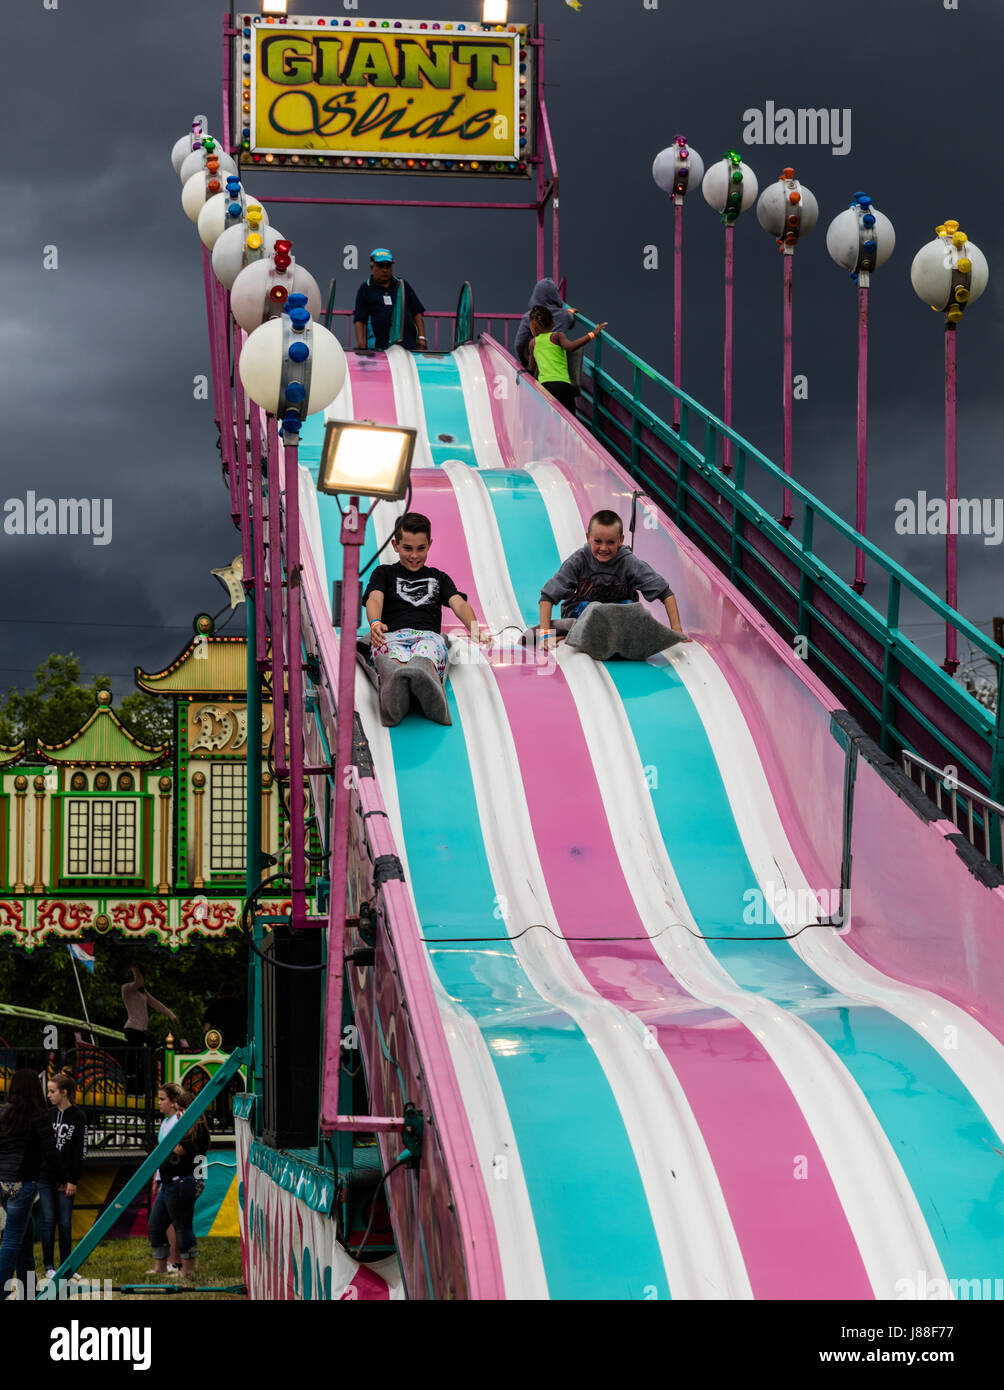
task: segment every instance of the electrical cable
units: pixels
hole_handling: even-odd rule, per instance
[[[312,971],[326,969],[326,961],[307,965],[297,965],[290,962],[282,962],[268,956],[259,949],[252,939],[253,924],[249,925],[249,913],[255,902],[269,885],[280,880],[288,881],[290,877],[289,872],[281,871],[265,877],[246,900],[241,911],[241,924],[247,938],[247,943],[251,950],[265,963],[274,967],[302,971]]]
[[[382,1177],[370,1200],[370,1214],[368,1223],[358,1249],[354,1251],[347,1247],[347,1251],[354,1259],[359,1260],[370,1235],[376,1213],[376,1203],[381,1190],[395,1170],[409,1162],[412,1156],[409,1151],[405,1151],[386,1172]]]

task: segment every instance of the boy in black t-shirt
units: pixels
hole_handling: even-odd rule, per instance
[[[448,606],[464,624],[475,641],[490,641],[490,634],[480,630],[473,609],[448,575],[425,564],[432,541],[430,520],[422,514],[410,512],[398,519],[391,543],[398,556],[398,563],[377,566],[364,594],[373,657],[382,656],[403,665],[413,660],[429,660],[441,681],[449,659],[447,644],[442,634],[442,608]]]

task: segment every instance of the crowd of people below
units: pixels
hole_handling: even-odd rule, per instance
[[[31,1068],[20,1068],[12,1075],[5,1104],[0,1110],[0,1209],[3,1219],[0,1234],[0,1301],[29,1297],[29,1291],[56,1277],[55,1245],[58,1233],[59,1267],[68,1260],[73,1245],[72,1228],[74,1201],[87,1153],[88,1120],[85,1110],[75,1104],[76,1079],[65,1072],[47,1079],[48,1105],[39,1075]],[[195,1096],[172,1082],[158,1088],[158,1107],[162,1116],[157,1142],[176,1132],[177,1140],[156,1174],[148,1228],[154,1263],[146,1275],[193,1278],[198,1248],[194,1230],[195,1204],[205,1185],[205,1159],[210,1147],[210,1132],[202,1116],[187,1125],[182,1120]],[[35,1203],[40,1206],[43,1277],[35,1281]]]
[[[0,1117],[0,1301],[25,1295],[35,1271],[36,1204],[40,1217],[42,1276],[34,1286],[41,1289],[71,1253],[74,1202],[88,1150],[88,1117],[76,1100],[77,1079],[64,1070],[43,1082],[37,1070],[23,1066],[11,1075]],[[205,1185],[204,1160],[210,1146],[210,1131],[204,1118],[187,1125],[181,1122],[195,1096],[175,1083],[158,1086],[159,1141],[177,1128],[177,1141],[155,1175],[148,1228],[154,1263],[148,1274],[192,1278],[197,1252],[194,1222],[195,1204]],[[155,1076],[154,1039],[149,1030],[150,1011],[160,1013],[180,1030],[180,1017],[148,990],[145,967],[133,961],[120,988],[126,1015],[125,1075],[127,1095],[152,1095]],[[231,1051],[246,1040],[245,1007],[234,984],[224,984],[203,1010],[202,1028],[205,1036],[214,1028],[221,1034],[220,1047]]]

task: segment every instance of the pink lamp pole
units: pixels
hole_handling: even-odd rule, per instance
[[[858,355],[856,432],[857,455],[855,525],[859,535],[865,535],[867,519],[867,438],[869,294],[871,273],[888,260],[895,246],[895,234],[891,221],[872,206],[870,197],[864,192],[856,192],[850,206],[835,217],[827,231],[827,249],[833,261],[848,272],[858,289]],[[866,586],[865,555],[861,547],[856,547],[853,587],[860,595]]]
[[[956,323],[945,319],[945,492],[948,520],[946,539],[946,602],[951,609],[958,609],[958,585],[957,528],[951,522],[957,511],[957,387],[957,344]],[[958,669],[957,644],[957,629],[949,622],[946,626],[946,654],[943,667],[950,676]]]
[[[685,136],[678,135],[671,146],[660,152],[653,164],[653,177],[658,187],[671,196],[674,203],[674,316],[673,383],[679,389],[682,377],[682,218],[684,197],[689,190],[700,184],[704,173],[703,160],[696,150],[689,147]],[[674,396],[673,413],[673,429],[679,430],[681,415],[679,399]]]
[[[359,563],[369,513],[360,513],[358,496],[352,496],[342,517],[341,540],[343,555],[339,642],[336,751],[332,814],[332,837],[330,871],[330,895],[324,1070],[325,1075],[337,1075],[340,1062],[342,1041],[341,1032],[348,863],[348,822],[350,803],[353,727],[356,630],[358,622],[360,586]],[[337,1091],[335,1087],[331,1095],[337,1109]],[[335,1117],[322,1116],[322,1125]]]
[[[859,274],[858,297],[858,361],[856,434],[857,456],[856,495],[856,528],[860,535],[865,535],[867,517],[867,439],[868,339],[868,306],[870,277],[866,271]],[[857,593],[862,594],[866,585],[864,552],[858,546],[855,553],[855,572],[853,586]]]
[[[783,464],[785,474],[790,477],[792,472],[793,344],[793,257],[798,240],[811,230],[818,218],[818,205],[812,192],[796,179],[794,168],[785,168],[777,181],[767,187],[757,203],[757,215],[761,225],[774,236],[783,255],[784,271],[783,306]],[[781,524],[790,529],[793,520],[791,490],[785,485],[783,492]]]
[[[724,328],[723,423],[731,428],[732,418],[733,364],[733,327],[734,231],[739,215],[754,202],[758,190],[757,179],[751,168],[743,163],[738,153],[730,148],[718,163],[709,167],[702,184],[702,191],[706,200],[721,216],[725,231],[725,319]],[[731,440],[726,436],[723,441],[723,472],[731,471]]]
[[[286,655],[290,738],[288,763],[291,871],[292,927],[297,928],[306,925],[303,705],[303,683],[300,594],[301,587],[298,456],[299,418],[287,416],[283,422],[285,545],[287,596],[286,632],[288,646]],[[273,630],[273,644],[277,635]]]
[[[957,402],[957,328],[968,304],[979,298],[988,283],[989,273],[986,257],[975,243],[970,242],[956,220],[949,220],[936,228],[936,239],[926,244],[916,255],[911,267],[911,281],[918,296],[936,310],[944,313],[945,360],[944,379],[945,419],[946,603],[953,611],[958,607]],[[950,675],[954,675],[959,665],[957,650],[957,628],[946,620],[946,653],[942,668]]]

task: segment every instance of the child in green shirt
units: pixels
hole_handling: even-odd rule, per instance
[[[576,392],[570,380],[567,354],[578,349],[596,338],[607,323],[600,323],[595,330],[575,340],[571,340],[562,332],[555,332],[553,315],[547,307],[539,306],[532,310],[530,316],[531,339],[529,347],[530,360],[540,384],[574,415]]]

